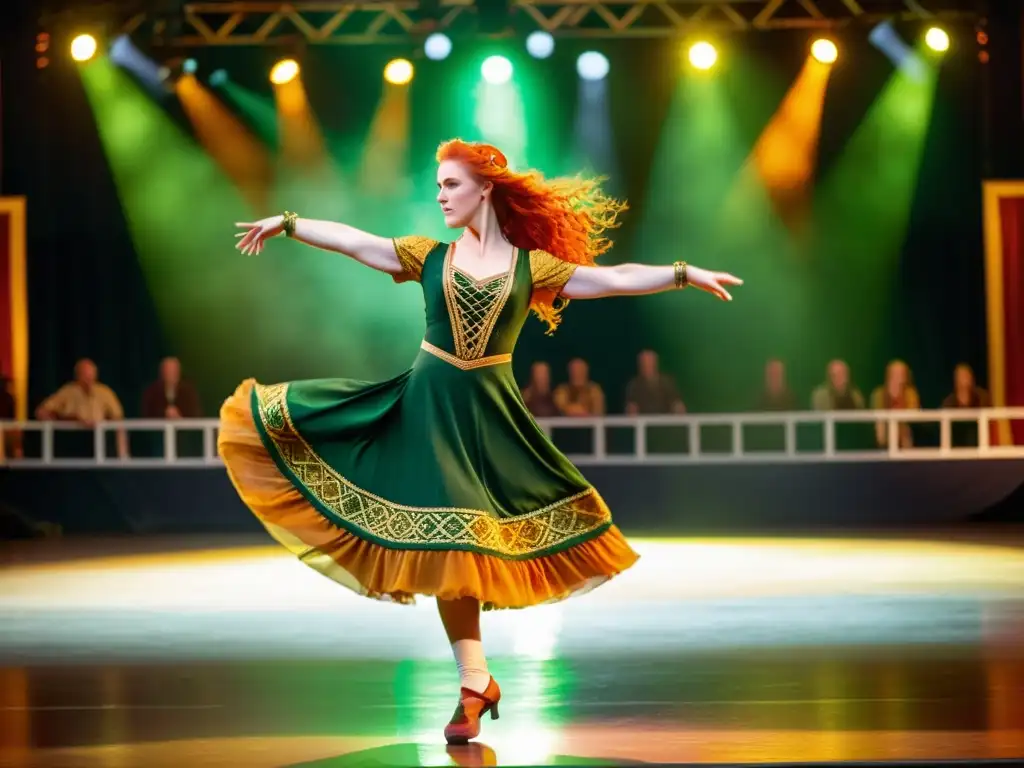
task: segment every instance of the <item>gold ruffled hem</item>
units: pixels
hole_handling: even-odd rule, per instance
[[[410,605],[418,594],[447,600],[474,596],[485,609],[513,609],[554,602],[591,590],[633,565],[638,557],[614,524],[597,537],[557,553],[524,560],[507,560],[491,555],[451,550],[395,550],[363,539],[337,526],[318,511],[279,469],[261,441],[251,408],[252,380],[244,381],[221,408],[218,448],[238,495],[274,538],[307,565],[362,596]]]

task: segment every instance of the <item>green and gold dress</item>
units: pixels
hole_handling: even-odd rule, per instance
[[[454,245],[413,236],[393,240],[402,269],[395,281],[419,280],[425,300],[427,330],[412,368],[391,379],[376,383],[333,378],[268,384],[245,380],[222,407],[218,447],[236,490],[273,537],[310,567],[364,596],[410,604],[418,594],[450,599],[472,595],[487,609],[516,608],[560,600],[600,584],[633,564],[638,558],[615,525],[601,496],[553,445],[528,412],[512,374],[511,353],[530,310],[553,323],[555,301],[576,267],[542,251],[516,250],[508,272],[478,280],[460,271],[453,263]]]

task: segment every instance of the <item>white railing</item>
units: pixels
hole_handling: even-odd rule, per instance
[[[565,431],[584,432],[589,434],[589,451],[566,450],[568,457],[577,464],[660,464],[797,462],[843,462],[889,460],[985,459],[1024,458],[1024,445],[997,445],[990,439],[993,425],[1024,420],[1024,407],[977,409],[941,409],[910,411],[827,411],[639,416],[561,417],[537,420],[549,436],[557,429],[556,443]],[[153,468],[215,467],[223,465],[216,451],[217,419],[165,420],[131,419],[103,422],[90,429],[72,422],[48,421],[0,421],[0,463],[9,467],[88,467]],[[886,448],[845,450],[837,445],[837,427],[846,424],[873,424],[885,423],[888,438]],[[160,457],[119,456],[107,446],[118,432],[160,434],[162,445]],[[92,456],[71,458],[55,455],[55,433],[92,431]],[[900,425],[913,423],[939,425],[939,446],[905,447],[899,446]],[[776,450],[750,449],[744,433],[748,427],[781,427],[782,445]],[[686,437],[686,450],[649,451],[651,428],[675,428],[672,443],[677,442],[680,429]],[[953,423],[973,423],[977,430],[977,445],[962,447],[952,445]],[[728,449],[704,450],[705,429],[729,427]],[[608,430],[626,430],[632,434],[632,451],[610,452]],[[14,436],[24,445],[32,432],[40,435],[37,454],[14,457],[9,455]],[[798,427],[818,425],[821,447],[800,448]],[[201,450],[179,456],[178,435],[201,435]]]

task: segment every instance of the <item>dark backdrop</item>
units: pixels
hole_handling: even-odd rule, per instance
[[[99,363],[102,378],[120,393],[130,416],[138,412],[139,396],[161,356],[176,352],[163,332],[137,262],[86,99],[71,65],[63,62],[67,42],[55,37],[52,66],[40,72],[35,69],[35,21],[23,10],[3,32],[4,193],[29,196],[30,386],[32,405],[70,377],[74,359],[88,355]],[[942,70],[916,196],[898,270],[898,300],[891,304],[892,335],[874,350],[859,384],[867,390],[878,383],[885,360],[898,355],[911,361],[926,405],[935,405],[948,390],[952,366],[962,360],[973,364],[984,384],[986,367],[980,189],[985,174],[1008,176],[1019,172],[1020,99],[1019,40],[1016,32],[990,30],[993,62],[979,64],[974,27],[951,28],[955,46]],[[611,57],[614,144],[621,170],[615,186],[631,200],[632,210],[617,237],[613,260],[645,260],[633,248],[645,201],[649,171],[675,82],[679,43],[659,40],[591,42]],[[619,411],[635,353],[649,341],[651,329],[637,299],[575,303],[557,336],[544,338],[539,324],[531,322],[516,357],[521,378],[533,358],[549,359],[558,374],[570,356],[581,355],[591,360],[593,375],[606,387],[610,409]],[[379,71],[386,60],[406,49],[360,48],[309,50],[304,71],[315,110],[327,129],[346,138],[347,151],[356,152],[380,93]],[[837,70],[827,93],[817,173],[827,172],[891,71],[865,40],[864,29],[844,33],[843,54],[849,61]],[[749,398],[701,387],[702,372],[688,367],[685,344],[662,348],[665,367],[677,376],[692,405],[706,411],[745,407]],[[800,65],[808,37],[803,31],[737,35],[731,43],[751,50],[791,79]],[[225,65],[242,84],[266,91],[265,73],[280,51],[208,49],[197,52],[203,72]],[[437,103],[428,74],[421,67],[414,98],[415,139],[421,152],[444,138],[445,105]],[[790,362],[802,401],[821,375],[828,356],[843,354],[819,328],[812,355]],[[566,75],[557,84],[559,97],[572,104],[576,89],[572,61],[582,45],[561,40],[556,57]],[[208,412],[226,394],[227,384],[192,371],[202,383]],[[567,146],[573,113],[569,109],[550,126]],[[752,138],[766,122],[779,99],[766,112],[746,116]],[[762,359],[749,360],[750,392],[757,389]]]

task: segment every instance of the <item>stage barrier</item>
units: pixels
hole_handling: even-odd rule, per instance
[[[608,416],[597,418],[566,417],[538,419],[539,424],[578,466],[655,464],[664,465],[738,463],[855,462],[884,460],[911,461],[963,459],[1024,458],[1024,445],[1000,444],[999,436],[1008,422],[1024,422],[1024,406],[981,409],[928,409],[912,411],[879,410],[631,416]],[[127,469],[205,467],[222,465],[216,451],[217,419],[132,420],[102,422],[92,428],[61,421],[0,421],[0,462],[14,468],[79,468],[101,466]],[[117,456],[115,433],[121,430],[129,434],[129,456]],[[20,444],[24,455],[16,458],[11,450],[14,443]],[[905,431],[909,431],[911,444],[904,443]],[[62,439],[69,450],[62,450]]]
[[[541,422],[608,502],[618,523],[627,533],[660,536],[766,533],[783,531],[924,530],[964,523],[996,508],[1000,519],[1014,519],[1024,507],[1024,447],[995,444],[991,437],[999,420],[1024,419],[1024,407],[969,411],[792,413],[552,419]],[[21,422],[2,425],[8,438],[19,437],[28,458],[7,460],[0,474],[0,517],[56,523],[65,534],[201,534],[263,531],[256,520],[241,504],[216,453],[216,420],[127,422],[102,424],[91,430],[60,423]],[[115,430],[130,431],[131,457],[117,458]],[[901,424],[910,424],[914,447],[900,446]],[[889,440],[886,449],[876,448],[878,423]]]

